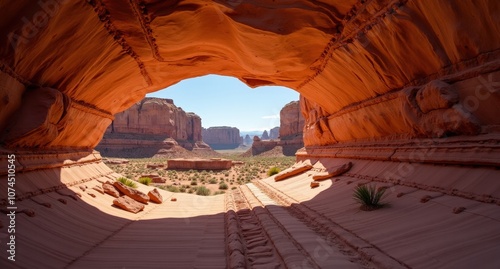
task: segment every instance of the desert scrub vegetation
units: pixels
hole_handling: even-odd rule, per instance
[[[133,181],[129,179],[124,177],[121,177],[117,179],[117,181],[122,183],[127,186],[133,188],[137,188],[137,184]]]
[[[360,204],[360,209],[364,211],[369,211],[377,209],[384,207],[387,203],[382,203],[386,189],[386,188],[382,187],[378,188],[372,184],[365,184],[358,186],[354,189],[353,198],[356,202]]]
[[[219,185],[219,189],[222,190],[227,190],[228,189],[228,185],[226,183],[222,183]]]
[[[268,176],[272,176],[279,173],[280,171],[280,169],[278,167],[274,166],[275,167],[271,167],[268,171],[267,174]]]
[[[152,180],[150,177],[140,177],[138,180],[138,182],[142,184],[150,186],[149,185],[151,184]]]
[[[281,171],[289,167],[295,163],[295,157],[267,157],[262,156],[244,157],[234,154],[224,154],[224,158],[242,162],[242,163],[233,165],[232,169],[226,170],[169,170],[165,167],[161,167],[153,169],[147,167],[148,164],[155,164],[166,163],[168,159],[156,158],[126,159],[130,162],[126,164],[107,164],[111,169],[134,182],[137,183],[141,177],[155,173],[164,178],[167,182],[160,184],[153,184],[159,187],[163,185],[165,189],[169,186],[175,186],[182,192],[196,194],[198,187],[204,186],[210,191],[210,195],[215,195],[215,193],[224,190],[219,188],[224,183],[230,188],[260,179],[268,177],[267,173],[270,168],[277,167]]]
[[[204,186],[201,186],[196,189],[196,194],[198,195],[205,196],[209,196],[210,194],[210,190]]]

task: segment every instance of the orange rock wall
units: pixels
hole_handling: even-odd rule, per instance
[[[148,134],[159,135],[163,135],[181,141],[201,141],[201,118],[196,114],[183,111],[182,109],[174,105],[173,101],[169,99],[153,98],[145,98],[125,111],[115,115],[115,119],[112,124],[108,127],[106,133]]]
[[[51,5],[22,1],[3,2],[0,7],[3,15],[0,19],[0,41],[5,45],[0,48],[1,106],[1,143],[8,148],[65,149],[88,149],[96,146],[116,113],[123,111],[144,97],[146,93],[156,91],[185,79],[211,73],[237,77],[251,86],[273,84],[289,86],[302,94],[301,108],[305,119],[304,140],[306,146],[331,145],[346,141],[425,138],[498,133],[498,81],[500,37],[499,16],[500,3],[494,0],[442,1],[427,0],[417,1],[331,1],[327,3],[301,0],[283,3],[268,0],[256,1],[205,1],[201,0],[130,2],[107,0],[94,0],[86,2],[53,1]]]
[[[289,140],[298,139],[302,140],[303,131],[304,125],[304,118],[301,113],[301,109],[300,105],[298,101],[294,101],[289,103],[282,108],[280,112],[280,127],[279,131],[281,140]]]
[[[210,127],[206,129],[202,129],[203,141],[209,145],[214,149],[229,149],[236,148],[243,143],[243,139],[240,136],[240,132],[238,128],[234,127],[220,126],[215,127]]]

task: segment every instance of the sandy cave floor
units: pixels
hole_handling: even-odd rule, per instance
[[[15,264],[0,258],[1,268],[239,268],[414,268],[470,268],[478,264],[483,268],[500,268],[500,210],[498,205],[490,204],[401,185],[389,186],[388,206],[372,212],[361,211],[352,198],[352,189],[359,184],[368,182],[351,175],[374,170],[369,163],[357,162],[350,174],[322,181],[318,188],[310,189],[311,177],[327,164],[317,163],[312,170],[276,183],[272,177],[239,186],[223,195],[203,196],[160,190],[165,202],[159,205],[150,203],[141,213],[133,214],[112,206],[113,197],[93,191],[92,187],[119,175],[113,173],[54,192],[44,193],[19,202],[19,207],[32,209],[35,213],[34,218],[22,213],[17,214],[17,254]],[[80,168],[80,174],[72,175],[82,178],[106,167],[88,165]],[[465,207],[464,211],[458,214],[453,212],[456,207]],[[146,192],[153,187],[140,185],[139,189]],[[421,198],[427,195],[432,199],[422,204]],[[6,215],[0,214],[1,223],[7,223]],[[338,158],[336,164],[347,162]],[[84,192],[82,186],[88,187]],[[178,198],[174,203],[172,197]]]

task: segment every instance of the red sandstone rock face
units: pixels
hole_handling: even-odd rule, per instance
[[[178,141],[201,141],[201,118],[197,115],[193,113],[187,113],[180,108],[174,105],[173,100],[169,99],[153,98],[147,97],[142,100],[123,112],[116,114],[114,120],[105,133],[147,134],[158,135],[164,135]]]
[[[298,101],[293,101],[283,107],[280,112],[280,127],[279,131],[281,140],[292,140],[297,138],[302,139],[302,135],[304,123],[304,119],[301,113],[300,109],[300,105]]]
[[[270,128],[269,135],[269,139],[278,139],[280,135],[280,127],[275,127],[271,129]]]
[[[279,141],[267,141],[263,138],[256,141],[255,138],[249,153],[251,150],[251,155],[258,155],[264,152],[269,151],[278,146],[280,146],[284,155],[289,156],[293,156],[297,150],[304,146],[303,139],[303,135],[304,119],[300,111],[300,106],[298,101],[293,101],[283,107],[280,112],[280,127],[278,127],[271,129],[269,138],[277,136],[276,132],[279,132]]]
[[[140,157],[150,157],[156,155],[161,155],[166,151],[172,151],[177,146],[181,146],[189,150],[196,148],[205,149],[211,149],[202,141],[201,134],[201,118],[197,115],[193,113],[186,113],[180,108],[175,106],[173,100],[169,99],[153,98],[145,98],[125,111],[115,115],[115,118],[107,130],[97,149],[103,152],[103,154],[109,156]]]
[[[203,141],[209,145],[214,149],[230,149],[238,147],[239,145],[243,143],[243,139],[240,137],[240,133],[238,128],[233,127],[221,126],[219,127],[210,127],[206,129],[202,129],[202,133]]]
[[[276,6],[272,1],[250,1],[225,3],[195,0],[119,4],[115,1],[98,1],[80,3],[68,1],[57,5],[57,12],[46,14],[44,22],[33,22],[35,11],[46,12],[29,1],[10,1],[2,4],[1,29],[0,41],[5,44],[0,50],[1,103],[0,114],[3,144],[7,147],[48,149],[75,148],[95,148],[116,113],[123,111],[144,97],[146,93],[158,90],[188,78],[212,73],[237,77],[251,86],[274,84],[291,87],[302,94],[302,111],[306,119],[305,142],[309,146],[326,145],[349,141],[464,135],[474,135],[480,132],[493,133],[498,123],[498,68],[500,41],[500,30],[496,25],[500,2],[487,0],[454,2],[450,1],[331,1],[327,3],[301,0]],[[437,93],[415,94],[434,79],[450,85],[444,96]],[[190,136],[181,132],[175,135],[186,139]],[[448,107],[428,111],[436,105]],[[433,105],[419,107],[420,102]],[[72,47],[78,43],[78,54]]]

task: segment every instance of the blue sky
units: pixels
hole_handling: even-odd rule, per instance
[[[214,126],[227,126],[236,127],[241,131],[268,130],[279,125],[279,113],[283,106],[291,101],[295,101],[299,99],[299,93],[286,87],[270,86],[265,86],[252,89],[237,79],[232,77],[228,77],[216,75],[208,75],[206,76],[188,79],[180,82],[167,88],[147,95],[149,97],[156,97],[173,99],[176,106],[180,107],[187,112],[194,112],[202,118],[202,126],[206,128]]]

